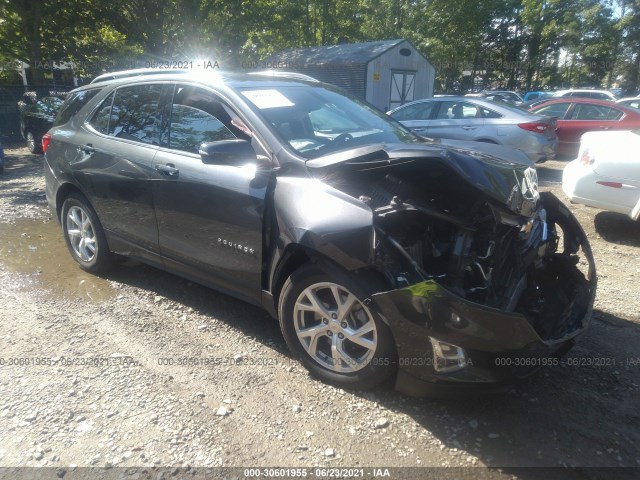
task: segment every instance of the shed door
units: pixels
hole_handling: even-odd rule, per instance
[[[391,86],[389,110],[393,109],[399,106],[414,100],[415,82],[416,71],[391,71]]]

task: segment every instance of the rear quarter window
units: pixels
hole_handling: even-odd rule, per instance
[[[102,89],[97,88],[95,89],[85,90],[73,93],[68,96],[57,115],[53,127],[58,126],[66,123],[77,113]]]

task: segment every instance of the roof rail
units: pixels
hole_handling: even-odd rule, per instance
[[[296,72],[291,72],[275,70],[265,70],[261,71],[253,71],[248,73],[251,75],[263,75],[273,77],[287,78],[314,82],[318,82],[320,81],[308,75]]]
[[[136,69],[112,72],[103,74],[93,79],[90,83],[91,84],[112,80],[131,77],[158,74],[184,74],[192,72],[192,70],[176,69],[165,69],[142,68],[140,69]]]

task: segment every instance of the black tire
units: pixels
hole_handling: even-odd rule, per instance
[[[109,249],[103,229],[97,215],[85,197],[74,192],[66,198],[63,204],[61,214],[61,222],[64,238],[71,255],[83,270],[93,273],[104,272],[113,265],[113,256]],[[74,230],[79,231],[74,235]],[[82,229],[81,225],[86,225]]]
[[[356,280],[341,270],[321,263],[305,265],[291,275],[284,284],[280,297],[278,314],[281,329],[286,342],[293,355],[316,377],[328,383],[342,388],[364,390],[371,389],[385,382],[396,371],[397,357],[392,332],[372,306],[368,307],[363,304],[369,293],[365,282]],[[311,304],[302,308],[311,293],[321,301],[326,315],[308,309]],[[341,313],[334,300],[336,291],[341,299],[348,294],[353,294],[355,298],[346,296],[346,301],[352,301],[352,306],[347,310],[348,314]],[[314,340],[305,332],[305,328],[315,328]],[[373,326],[375,331],[364,334],[354,332],[365,332]],[[360,342],[367,343],[367,347],[361,346]],[[358,345],[351,340],[357,340]]]
[[[27,147],[32,154],[38,154],[42,153],[42,149],[41,140],[34,136],[34,134],[30,131],[26,131],[26,139]]]

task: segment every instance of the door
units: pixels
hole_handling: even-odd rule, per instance
[[[106,231],[111,248],[117,252],[139,257],[154,262],[159,262],[158,243],[158,234],[152,196],[152,179],[157,176],[153,164],[153,159],[158,148],[158,123],[159,105],[163,86],[159,84],[140,85],[120,87],[105,98],[85,123],[86,133],[77,139],[77,157],[75,162],[80,166],[76,179],[82,184]]]
[[[270,172],[268,168],[256,168],[255,164],[243,166],[205,164],[198,153],[201,143],[229,140],[238,138],[253,141],[250,129],[231,108],[220,100],[213,92],[203,88],[184,84],[177,84],[171,101],[167,103],[165,116],[168,121],[161,129],[161,147],[153,161],[160,178],[154,182],[153,193],[158,224],[160,248],[164,263],[171,269],[186,276],[255,303],[261,302],[262,231],[265,191]]]
[[[438,110],[434,119],[430,121],[426,134],[431,137],[440,138],[446,138],[464,140],[474,140],[477,136],[484,124],[484,120],[481,113],[480,107],[470,102],[456,100],[454,101],[444,101],[438,102]]]
[[[391,71],[391,86],[389,110],[391,110],[399,106],[414,100],[415,83],[416,73],[415,71]]]
[[[595,104],[583,103],[575,103],[568,119],[563,127],[565,134],[565,141],[572,146],[572,150],[578,150],[582,135],[588,131],[613,130],[622,128],[619,120],[623,117],[623,112],[612,107]]]

